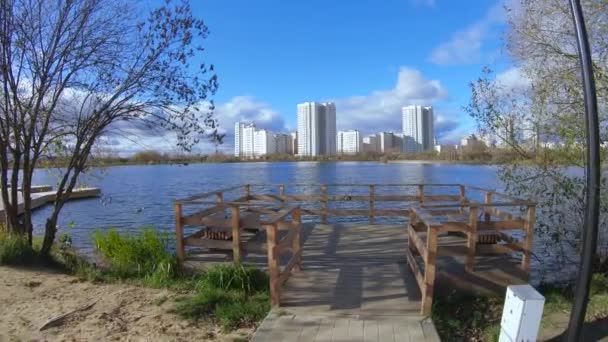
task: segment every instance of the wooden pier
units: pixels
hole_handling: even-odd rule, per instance
[[[32,210],[39,208],[47,204],[54,202],[56,197],[56,192],[52,190],[52,186],[44,185],[39,186],[33,186],[31,194],[32,200],[31,204]],[[78,188],[73,190],[68,200],[98,197],[101,195],[101,190],[97,188]],[[19,188],[18,199],[18,210],[19,214],[23,213],[24,209],[23,197]],[[0,216],[3,220],[4,214],[4,205],[0,197]]]
[[[487,190],[459,184],[378,184],[280,185],[246,185],[195,196],[175,202],[177,250],[181,265],[193,262],[192,247],[201,247],[210,251],[224,250],[234,262],[265,266],[270,276],[271,301],[274,308],[259,328],[253,340],[368,340],[438,340],[432,324],[427,318],[431,312],[434,293],[442,288],[490,292],[503,290],[505,285],[526,282],[529,273],[535,210],[535,203]],[[349,218],[349,222],[339,221],[337,217]]]

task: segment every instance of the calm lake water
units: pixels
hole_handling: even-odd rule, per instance
[[[115,228],[132,232],[151,225],[161,229],[173,231],[173,199],[241,184],[280,183],[306,183],[317,184],[328,183],[461,183],[496,189],[501,187],[496,178],[495,168],[491,166],[430,163],[404,163],[354,162],[325,163],[311,162],[277,162],[269,163],[257,162],[255,163],[193,164],[188,166],[176,165],[126,166],[110,167],[92,172],[82,179],[83,184],[102,188],[102,198],[71,201],[63,208],[59,222],[61,231],[69,231],[76,247],[86,252],[91,250],[91,232],[97,229]],[[51,205],[35,211],[34,218],[37,232],[42,233],[45,220],[51,212]],[[36,174],[35,184],[56,185],[57,177],[51,172],[42,170]]]

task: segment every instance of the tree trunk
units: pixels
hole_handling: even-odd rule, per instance
[[[23,173],[24,173],[22,184],[22,192],[24,207],[22,218],[24,229],[28,236],[28,242],[31,247],[32,244],[33,227],[31,218],[32,214],[32,209],[31,186],[32,186],[31,179],[31,175],[29,174],[29,170],[24,169]]]
[[[42,247],[40,251],[40,255],[43,259],[48,256],[53,245],[57,229],[57,215],[54,214],[59,211],[55,210],[51,216],[47,220],[45,226],[45,233]]]
[[[46,222],[45,229],[45,233],[42,247],[40,251],[40,255],[43,259],[48,256],[53,245],[57,230],[57,226],[58,216],[66,200],[72,192],[81,170],[77,167],[74,167],[73,171],[68,167],[64,177],[58,186],[53,212]],[[69,177],[69,183],[67,182]]]
[[[6,186],[10,189],[8,199],[7,197],[9,203],[4,203],[6,218],[7,229],[9,233],[16,234],[24,234],[26,233],[23,225],[20,220],[19,213],[19,194],[18,190],[19,184],[19,171],[21,160],[21,154],[18,152],[13,152],[13,157],[10,181],[7,178]]]
[[[28,238],[28,242],[31,247],[32,244],[33,227],[32,222],[32,201],[31,192],[33,172],[34,171],[33,166],[36,160],[30,160],[30,153],[26,152],[24,155],[23,162],[22,188],[22,192],[24,208],[22,215],[21,214],[24,229],[27,234]]]

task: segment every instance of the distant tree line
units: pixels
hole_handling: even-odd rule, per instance
[[[558,161],[563,160],[563,154],[577,154],[582,156],[582,151],[580,147],[574,152],[572,146],[565,148],[541,148],[534,150],[528,150],[527,154],[523,156],[509,148],[486,147],[485,145],[476,145],[471,147],[464,146],[456,149],[439,152],[433,151],[414,153],[391,152],[387,153],[363,152],[356,154],[349,154],[330,156],[302,157],[290,154],[273,154],[252,158],[241,158],[220,152],[208,154],[180,152],[166,152],[150,149],[139,151],[129,156],[123,156],[114,152],[106,152],[92,155],[89,161],[88,166],[98,167],[118,165],[176,164],[247,162],[316,161],[376,161],[380,162],[399,161],[439,161],[490,164],[511,164],[515,161],[526,162],[530,163],[539,158]],[[63,158],[58,157],[45,159],[41,166],[47,166],[59,167],[68,161]]]

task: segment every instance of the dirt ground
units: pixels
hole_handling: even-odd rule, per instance
[[[26,270],[0,267],[0,342],[41,340],[50,341],[223,341],[248,340],[254,329],[242,329],[227,335],[222,333],[219,328],[208,322],[191,322],[168,312],[172,305],[172,298],[177,295],[169,291],[150,289],[120,284],[95,284],[80,281],[74,277],[45,270]],[[89,308],[73,314],[55,326],[39,330],[51,319],[79,308]]]

